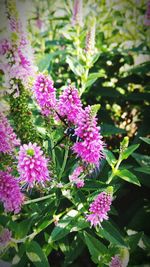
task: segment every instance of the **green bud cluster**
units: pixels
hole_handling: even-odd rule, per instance
[[[10,16],[14,18],[18,19],[18,13],[16,4],[16,0],[6,0],[6,5],[8,16]]]
[[[18,137],[21,139],[22,143],[35,142],[39,144],[40,144],[40,139],[34,127],[33,120],[33,116],[28,106],[29,100],[30,99],[28,91],[24,89],[24,88],[22,84],[18,82],[19,90],[20,93],[18,97],[17,98],[13,98],[13,96],[10,96],[10,110],[14,124],[14,129]]]

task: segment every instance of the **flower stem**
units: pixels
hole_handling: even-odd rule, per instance
[[[27,201],[24,202],[24,205],[28,205],[28,204],[37,202],[42,201],[44,200],[52,197],[52,194],[42,197],[34,199]],[[54,194],[53,193],[53,195],[54,195]]]
[[[115,176],[118,169],[122,161],[121,156],[120,154],[116,165],[114,169],[112,169],[112,172],[107,182],[105,183],[108,184],[112,181],[112,180],[114,176]]]
[[[60,180],[65,169],[66,164],[67,162],[69,150],[69,146],[67,146],[65,150],[65,153],[63,162],[62,167],[59,174],[58,179]]]
[[[52,150],[51,148],[52,154],[52,160],[54,164],[55,168],[56,167],[56,163],[55,150],[53,147],[54,147],[54,143],[51,135],[50,137],[51,146]]]

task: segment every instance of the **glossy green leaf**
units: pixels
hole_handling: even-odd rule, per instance
[[[119,170],[115,173],[116,175],[117,176],[118,176],[122,179],[130,183],[132,183],[136,185],[140,186],[140,183],[138,179],[133,173],[126,169],[122,169],[124,170]]]
[[[37,267],[50,267],[49,263],[48,262],[47,258],[42,250],[42,249],[38,243],[34,241],[29,242],[31,243],[27,243],[26,248],[26,253],[30,261]]]
[[[104,221],[102,224],[102,228],[99,229],[97,233],[102,237],[108,240],[111,244],[123,247],[127,247],[126,243],[125,243],[124,239],[121,235],[120,233],[113,224],[108,221]]]
[[[125,151],[123,152],[121,157],[123,160],[128,158],[139,146],[139,144],[134,144],[136,145],[132,145],[125,149]]]
[[[51,58],[52,60],[52,55],[50,54],[46,54],[39,60],[38,65],[39,71],[41,71],[41,72],[48,69],[50,64]]]
[[[84,72],[84,68],[83,67],[75,58],[68,56],[66,60],[66,61],[69,65],[70,69],[74,72],[74,74],[78,76],[82,76]]]
[[[97,79],[101,77],[105,77],[105,71],[102,69],[100,72],[96,73],[90,73],[87,79],[85,86],[85,88],[90,87]]]
[[[148,144],[150,144],[150,138],[142,137],[140,137],[140,139]]]
[[[134,234],[130,235],[127,239],[127,243],[128,243],[131,250],[131,251],[135,251],[136,247],[137,249],[138,244],[141,239],[143,235],[143,232],[141,232]]]
[[[57,225],[53,230],[48,241],[48,243],[50,243],[60,239],[67,235],[71,230],[72,226],[73,228],[72,221],[74,221],[76,216],[78,215],[78,211],[74,210],[72,210],[68,212],[67,215],[66,215],[61,219],[59,221]]]
[[[70,265],[68,264],[72,264],[76,258],[78,258],[81,254],[83,250],[83,249],[85,246],[82,240],[79,236],[80,235],[78,235],[74,237],[74,239],[71,244],[69,248],[69,250],[66,254],[65,258],[64,267]]]
[[[103,255],[107,254],[107,249],[103,243],[99,240],[91,235],[84,231],[83,236],[84,234],[84,240],[86,244],[91,255],[91,257],[94,263],[100,263],[102,259]]]
[[[101,125],[101,131],[103,136],[108,136],[115,135],[123,133],[125,133],[127,132],[123,129],[116,127],[115,126],[110,124],[105,123]]]
[[[150,167],[145,167],[147,166],[143,167],[139,167],[134,169],[135,170],[142,173],[150,174]]]
[[[139,164],[141,167],[150,167],[150,156],[146,155],[144,155],[137,153],[133,153],[132,156]]]
[[[114,155],[110,150],[104,149],[104,153],[106,157],[106,159],[108,163],[110,166],[114,166],[116,164],[117,160]]]

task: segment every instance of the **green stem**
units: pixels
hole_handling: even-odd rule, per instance
[[[54,147],[54,143],[51,135],[50,136],[51,147],[52,149],[51,148],[52,154],[52,160],[54,164],[55,168],[56,166],[56,162],[55,149],[52,147]]]
[[[87,80],[89,72],[89,69],[91,69],[87,66],[86,65],[84,76],[81,77],[81,82],[82,86],[80,92],[80,98],[81,96],[85,90],[85,87]]]
[[[69,150],[69,146],[67,146],[65,150],[65,153],[63,162],[62,167],[59,174],[58,179],[60,180],[65,169],[66,164],[67,162]]]
[[[52,193],[51,195],[49,195],[42,197],[31,200],[27,201],[24,202],[24,205],[28,205],[28,204],[37,202],[42,201],[44,200],[52,197]]]
[[[114,169],[112,169],[112,172],[107,182],[105,183],[108,184],[112,181],[112,180],[114,176],[115,176],[118,169],[122,161],[121,156],[120,154],[116,165]]]
[[[80,48],[80,28],[78,25],[76,30],[77,38],[76,42],[77,56],[78,60],[79,58],[79,56],[80,52],[79,54]]]

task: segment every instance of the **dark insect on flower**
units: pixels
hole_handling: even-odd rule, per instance
[[[69,135],[70,140],[75,143],[75,142],[79,142],[83,140],[75,134],[75,129],[73,128],[67,128],[66,132],[65,132],[68,137]]]
[[[84,141],[82,139],[75,134],[75,129],[71,127],[69,127],[65,130],[64,135],[57,143],[56,143],[52,149],[53,149],[57,146],[67,137],[69,137],[70,141],[74,142],[72,143]]]

